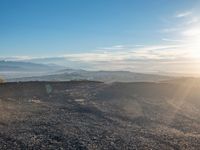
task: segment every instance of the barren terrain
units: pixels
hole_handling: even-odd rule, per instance
[[[143,83],[142,82],[134,83],[118,83],[106,84],[101,82],[83,81],[59,82],[26,82],[4,83],[0,84],[0,149],[59,149],[146,149],[168,150],[173,149],[178,149],[182,150],[187,149],[194,150],[199,149],[200,145],[200,86],[194,79],[189,82]]]

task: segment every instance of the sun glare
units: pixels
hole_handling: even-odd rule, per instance
[[[193,38],[190,42],[191,52],[192,57],[196,58],[200,58],[200,36],[198,39],[196,36],[194,40]]]
[[[200,25],[196,26],[198,25],[194,26],[190,28],[184,32],[183,33],[184,39],[186,46],[186,47],[193,58],[200,58]]]

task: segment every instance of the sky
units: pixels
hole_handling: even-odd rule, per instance
[[[0,0],[0,58],[8,60],[33,61],[55,63],[69,67],[84,69],[99,70],[125,70],[141,72],[166,72],[189,73],[200,73],[200,0],[16,0]]]

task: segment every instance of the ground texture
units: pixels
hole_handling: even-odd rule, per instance
[[[85,150],[88,149],[92,150],[97,149],[136,149],[141,150],[146,149],[165,150],[175,149],[186,150],[195,150],[200,149],[200,88],[195,82],[183,83],[121,83],[105,84],[100,82],[80,81],[73,81],[71,82],[35,82],[13,83],[4,83],[0,85],[0,149],[33,149],[37,150],[42,149],[81,149]]]

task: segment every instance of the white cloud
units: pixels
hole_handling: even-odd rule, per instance
[[[99,50],[120,50],[125,48],[125,45],[115,45],[113,46],[107,47],[99,48]]]
[[[164,41],[171,42],[185,42],[183,40],[173,39],[165,38],[161,39]]]
[[[199,17],[194,16],[189,19],[188,20],[186,23],[188,25],[190,25],[195,24],[200,22],[200,21]]]
[[[191,48],[191,44],[186,46],[181,44],[171,44],[167,44],[159,45],[149,45],[141,47],[129,46],[121,50],[109,51],[111,50],[105,51],[106,50],[100,51],[95,51],[86,53],[82,53],[66,54],[61,56],[47,57],[33,57],[35,58],[29,57],[17,57],[17,60],[24,60],[31,61],[34,59],[47,60],[51,58],[61,59],[63,64],[68,65],[68,67],[79,68],[93,70],[126,70],[140,72],[153,72],[157,71],[182,72],[186,72],[190,71],[191,73],[196,70],[200,69],[197,64],[200,64],[200,60],[192,56],[188,50]]]
[[[10,57],[0,57],[0,60],[15,61],[22,61],[32,59],[34,58],[30,56],[12,56]]]
[[[185,12],[179,13],[174,17],[180,18],[187,17],[193,14],[193,12],[191,11],[187,11]]]
[[[174,28],[172,28],[171,26],[170,28],[166,28],[161,30],[161,32],[165,33],[169,33],[176,32],[177,31],[181,29],[177,27],[177,28],[172,27]]]

